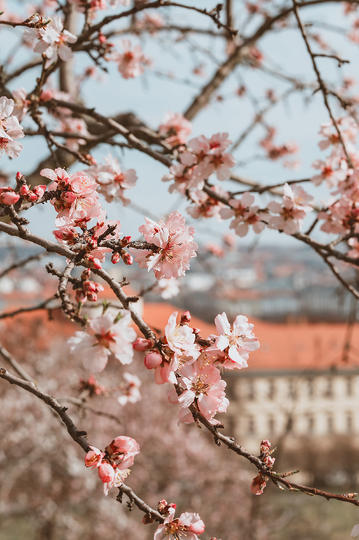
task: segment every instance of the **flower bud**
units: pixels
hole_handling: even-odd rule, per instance
[[[19,192],[21,196],[26,196],[28,195],[30,191],[29,187],[25,184],[20,187]],[[22,173],[17,173],[20,174]]]
[[[122,258],[125,264],[128,265],[132,265],[133,263],[133,257],[128,253],[126,253],[122,255]]]
[[[145,367],[148,369],[154,369],[160,366],[162,362],[162,359],[161,354],[155,351],[151,351],[145,355],[144,362]]]
[[[187,310],[182,314],[180,324],[182,325],[190,323],[191,319],[191,315],[189,311]]]
[[[18,171],[16,174],[16,181],[20,181],[22,177],[23,176],[21,172]]]
[[[16,203],[20,198],[20,197],[15,191],[11,190],[5,190],[0,193],[0,204],[8,205],[12,205]]]
[[[112,254],[111,261],[114,265],[115,264],[119,262],[121,257],[119,253],[117,252],[115,252]]]
[[[134,350],[142,352],[147,350],[153,346],[153,344],[152,340],[139,337],[133,342],[133,344],[132,345]]]

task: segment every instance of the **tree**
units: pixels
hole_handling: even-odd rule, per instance
[[[107,392],[90,373],[109,373],[114,380],[122,373],[117,395],[112,392],[106,397],[124,407],[132,433],[136,432],[136,418],[127,405],[140,399],[140,375],[152,402],[162,403],[159,394],[169,394],[171,410],[183,424],[195,424],[203,429],[195,437],[208,433],[220,448],[202,447],[208,459],[225,447],[258,469],[250,489],[260,496],[269,481],[283,490],[294,490],[359,506],[356,494],[336,494],[292,482],[289,473],[275,472],[272,444],[265,440],[260,443],[259,456],[252,455],[224,431],[217,414],[225,413],[228,406],[223,371],[246,368],[252,351],[260,347],[252,324],[240,313],[231,325],[225,313],[215,316],[216,334],[205,336],[191,326],[191,313],[172,313],[165,328],[156,329],[139,314],[140,298],[151,290],[167,298],[176,292],[178,283],[200,250],[190,221],[220,220],[240,237],[272,230],[311,247],[354,298],[359,298],[355,274],[358,263],[359,204],[356,142],[358,133],[356,83],[343,72],[349,61],[326,40],[325,32],[344,32],[335,20],[340,16],[345,26],[346,46],[350,52],[357,46],[357,1],[341,2],[332,9],[334,22],[324,23],[314,18],[334,2],[323,0],[241,3],[231,2],[203,7],[196,2],[104,0],[94,1],[45,0],[25,16],[16,1],[4,3],[1,21],[4,54],[0,82],[0,147],[2,155],[4,185],[0,189],[0,231],[3,237],[15,239],[15,260],[5,264],[0,277],[31,264],[49,274],[58,289],[34,305],[1,314],[1,319],[12,319],[29,311],[61,312],[80,328],[68,339],[68,348],[61,351],[60,372],[55,364],[56,354],[33,364],[15,357],[17,343],[0,347],[0,353],[8,367],[0,367],[0,379],[18,387],[24,401],[14,401],[6,432],[11,432],[18,408],[26,408],[30,396],[42,401],[62,422],[57,425],[51,417],[41,421],[33,443],[48,439],[53,431],[64,426],[73,442],[85,452],[85,467],[96,469],[107,493],[116,487],[119,503],[126,499],[143,513],[144,524],[158,522],[154,538],[197,538],[206,528],[198,513],[184,512],[175,518],[175,504],[161,499],[156,508],[125,482],[140,457],[141,430],[135,438],[122,431],[120,436],[107,436],[108,423],[92,433],[97,445],[75,421],[72,407],[115,422],[118,414],[106,405],[100,410],[89,404],[92,398]],[[319,135],[313,174],[284,181],[250,180],[233,171],[264,159],[267,167],[297,166],[291,157],[298,149],[292,142],[277,143],[276,133],[283,115],[282,105],[292,98],[322,105],[326,123],[310,126],[312,141]],[[157,92],[171,112],[153,126],[124,105],[110,113],[100,94],[89,95],[85,85],[101,73],[108,74],[108,84],[124,93],[132,78],[158,77]],[[156,174],[169,184],[169,192],[188,202],[188,216],[167,207],[162,217],[153,216],[152,208],[145,208],[145,217],[134,240],[123,225],[121,214],[123,206],[147,207],[139,189],[141,181],[156,185]],[[292,31],[306,66],[306,78],[295,76],[284,66],[285,53],[271,62],[264,43],[275,35],[284,51]],[[142,408],[152,435],[167,448],[177,448],[171,467],[176,475],[181,445],[192,439],[194,427],[168,440],[156,427],[161,411]],[[247,116],[250,103],[252,116],[245,128],[241,118],[232,143],[220,120],[209,115],[217,102],[230,109],[233,98]],[[134,265],[153,275],[153,284],[137,294],[127,291],[129,281],[109,271],[109,261],[122,269]],[[169,54],[202,59],[190,69],[188,62],[177,63],[175,73],[159,71],[151,53],[165,50]],[[164,91],[164,78],[171,78],[191,89],[191,101],[183,112]],[[54,390],[72,390],[75,375],[83,364],[89,373],[80,385],[80,397],[69,396],[66,407]],[[39,207],[45,207],[52,221],[42,218],[42,235],[31,232],[32,217]],[[35,483],[37,468],[31,468],[31,455],[41,456],[41,445],[31,450],[23,472]],[[191,139],[199,114],[215,127]],[[260,153],[249,159],[247,141],[259,130],[265,133],[256,143]],[[150,180],[137,175],[142,157],[147,165],[155,162],[162,172],[152,169]],[[135,359],[136,370],[126,372],[134,357],[143,356],[145,369],[154,372],[154,384]],[[37,164],[27,172],[26,144],[36,150]],[[277,89],[257,87],[266,75],[281,81]],[[22,259],[17,254],[23,244],[41,249]],[[13,49],[6,44],[5,27],[10,27],[17,43]],[[57,458],[47,454],[49,476],[56,474]],[[91,513],[100,504],[96,495],[85,501]],[[109,219],[112,206],[121,203],[120,219]],[[50,537],[51,520],[45,518],[43,536]],[[120,151],[132,168],[125,168],[115,154]],[[22,459],[23,446],[12,452],[15,462]],[[245,530],[237,515],[235,538]],[[104,286],[113,296],[108,302],[101,299]],[[325,62],[335,69],[336,78],[323,67]],[[152,491],[160,491],[161,481],[157,478]],[[72,496],[70,480],[63,497]],[[121,530],[133,534],[138,524]],[[188,25],[177,22],[188,14]],[[111,364],[114,359],[119,363],[117,372]],[[5,395],[14,395],[15,389],[8,388]],[[19,335],[16,323],[10,330]],[[194,469],[202,467],[194,458]]]

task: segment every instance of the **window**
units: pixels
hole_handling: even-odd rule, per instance
[[[314,380],[312,378],[308,378],[307,381],[307,393],[309,398],[313,398],[314,396]]]
[[[314,430],[315,420],[314,422],[314,417],[312,415],[308,415],[307,420],[307,430],[308,434],[313,434]]]
[[[352,433],[353,431],[353,416],[351,412],[347,412],[346,417],[346,427],[347,433]]]
[[[353,377],[349,376],[346,379],[346,392],[348,396],[354,395],[353,394]]]
[[[334,420],[332,415],[330,414],[328,414],[327,417],[327,432],[328,434],[332,434],[334,430]]]
[[[267,398],[271,400],[273,400],[275,396],[276,392],[275,383],[276,382],[272,379],[271,378],[268,382],[268,389]]]
[[[255,392],[254,381],[250,379],[247,382],[247,398],[250,400],[255,400]]]
[[[333,380],[332,376],[329,376],[327,379],[326,384],[326,388],[324,392],[324,396],[328,398],[334,397],[333,396]]]
[[[288,394],[290,399],[295,400],[297,399],[297,390],[295,382],[293,379],[289,379],[288,382],[289,387],[288,388]]]

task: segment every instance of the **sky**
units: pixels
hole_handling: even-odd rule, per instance
[[[208,62],[208,51],[220,63],[225,58],[221,40],[207,37],[190,37],[191,48],[164,38],[161,34],[158,42],[149,36],[140,43],[146,55],[152,58],[153,65],[143,76],[125,81],[118,72],[115,63],[110,64],[109,75],[101,75],[100,80],[89,80],[83,87],[84,102],[105,114],[132,111],[155,129],[168,112],[183,112],[216,67]],[[278,104],[266,118],[268,122],[278,128],[278,142],[295,142],[300,148],[300,164],[296,170],[285,169],[281,164],[257,159],[244,166],[240,164],[234,169],[238,175],[268,183],[313,175],[312,161],[323,157],[318,148],[318,127],[329,120],[319,92],[310,103],[303,103],[303,99],[294,94],[286,103]],[[220,88],[219,93],[225,98],[223,102],[214,101],[198,115],[193,123],[193,137],[202,134],[209,136],[217,132],[227,132],[234,141],[251,121],[253,110],[248,98],[240,99],[235,94],[236,87],[244,83],[261,101],[267,88],[272,88],[279,94],[289,86],[261,71],[241,66]],[[168,194],[168,184],[160,180],[167,170],[163,165],[136,151],[129,151],[124,154],[111,150],[127,168],[134,168],[138,176],[137,186],[128,193],[129,198],[152,215],[160,217],[175,209],[185,212],[188,203],[177,194]],[[315,80],[298,31],[289,29],[278,31],[258,44],[264,55],[264,65],[273,69],[279,65],[289,74],[309,83]],[[30,173],[46,152],[45,144],[38,138],[25,138],[23,154],[16,160],[11,161],[3,157],[1,165],[6,171]],[[143,212],[130,207],[125,208],[120,204],[110,204],[108,218],[121,220],[123,233],[136,236],[138,227],[144,222]],[[338,47],[343,56],[351,59],[351,65],[340,68],[349,76],[358,70],[358,45],[348,46],[340,33],[326,31],[322,33],[332,46]],[[348,23],[343,19],[341,6],[330,5],[323,8],[308,8],[303,16],[306,21],[318,21],[343,27]],[[50,236],[54,221],[54,209],[49,205],[31,210],[28,214],[33,232]],[[228,231],[228,221],[222,223],[215,220],[194,221],[199,241],[213,240]],[[0,28],[0,58],[4,57],[18,42],[23,29],[7,30]],[[156,76],[155,72],[172,73],[179,78],[187,78],[193,67],[201,63],[205,64],[206,77],[194,79],[192,86],[164,77]],[[258,153],[257,141],[265,135],[260,128],[251,135],[236,158],[241,162]],[[202,16],[177,9],[174,13],[176,23],[207,27],[210,23]],[[260,243],[294,243],[291,238],[273,231],[266,231],[260,238]],[[34,70],[17,79],[11,89],[22,87],[29,91],[34,84]],[[331,79],[336,72],[333,60],[322,59],[324,75]],[[12,67],[16,67],[27,58],[27,51],[16,54]],[[77,73],[82,71],[87,61],[81,53],[76,60]],[[108,154],[108,149],[101,148],[93,154],[99,162]],[[325,189],[316,190],[319,203],[326,198]],[[191,4],[208,7],[209,2],[202,0]],[[248,235],[242,242],[253,242],[255,235]],[[21,13],[25,4],[29,7],[32,2],[21,2]],[[224,183],[222,187],[233,188],[233,183]],[[115,41],[121,47],[121,38]],[[194,222],[187,213],[188,222]],[[263,196],[262,202],[269,201]]]

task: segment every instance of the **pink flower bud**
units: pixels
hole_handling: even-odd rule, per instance
[[[89,301],[92,302],[96,302],[98,297],[97,298],[97,294],[93,292],[88,292],[86,296]]]
[[[21,196],[26,196],[28,195],[30,191],[29,187],[25,184],[20,187],[19,192]],[[20,174],[19,172],[18,174]]]
[[[22,177],[23,176],[21,172],[18,171],[16,174],[16,181],[20,181]]]
[[[6,187],[5,190],[1,192],[0,193],[0,204],[8,205],[12,205],[16,203],[20,198],[20,197],[15,191],[11,190],[6,190]]]
[[[113,253],[111,258],[111,262],[114,264],[118,263],[121,257],[119,253],[118,252],[114,252],[116,253]]]
[[[103,483],[110,483],[114,480],[115,474],[115,472],[112,466],[108,463],[101,463],[101,464],[98,468],[98,474],[100,478]]]
[[[38,200],[38,196],[33,192],[29,192],[28,196],[27,194],[27,199],[31,202],[36,202]]]
[[[189,311],[188,310],[184,312],[181,317],[181,322],[180,320],[181,325],[187,324],[190,323],[191,319],[191,315]]]
[[[139,337],[133,342],[133,344],[132,345],[134,350],[142,352],[147,350],[153,346],[153,344],[152,340]]]
[[[91,450],[88,451],[85,457],[85,466],[89,468],[96,468],[100,466],[104,455],[104,453],[96,447],[90,446]]]
[[[132,265],[133,263],[133,256],[128,253],[126,253],[122,255],[122,258],[125,264],[128,265]]]
[[[121,244],[124,246],[128,244],[131,240],[131,236],[124,236],[121,241]]]
[[[151,351],[145,355],[144,362],[145,367],[148,369],[152,369],[156,368],[160,366],[162,362],[162,359],[161,354],[155,351]]]

